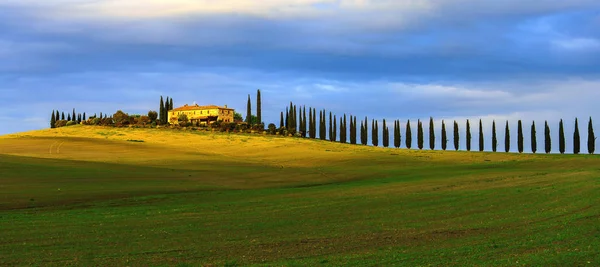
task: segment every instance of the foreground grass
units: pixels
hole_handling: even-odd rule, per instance
[[[0,265],[130,265],[139,266],[254,265],[285,266],[350,265],[463,266],[467,265],[504,266],[596,266],[600,264],[600,162],[597,156],[524,155],[480,153],[413,151],[334,144],[327,142],[272,137],[84,127],[77,127],[33,132],[0,138]]]

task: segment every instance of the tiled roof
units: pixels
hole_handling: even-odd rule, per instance
[[[222,107],[214,105],[200,106],[196,104],[196,105],[189,106],[188,104],[184,105],[184,106],[176,108],[170,111],[180,111],[199,110],[216,109],[235,110],[231,108]]]

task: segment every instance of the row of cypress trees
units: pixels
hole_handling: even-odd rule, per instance
[[[281,112],[280,127],[286,127],[288,131],[294,133],[298,130],[301,137],[317,138],[317,131],[316,108],[309,108],[307,126],[306,107],[300,107],[301,111],[299,115],[295,105],[290,101],[290,106],[286,108],[285,115]],[[339,142],[344,143],[357,144],[357,117],[350,115],[350,125],[348,129],[346,113],[339,120]],[[595,153],[596,139],[594,131],[592,118],[590,117],[588,125],[588,153]],[[329,111],[329,141],[337,142],[337,117]],[[578,121],[576,118],[573,136],[573,153],[578,155],[581,151],[581,144]],[[319,110],[319,139],[326,140],[326,110]],[[394,147],[400,148],[402,141],[400,120],[395,120],[393,129]],[[523,123],[519,119],[517,133],[517,149],[520,154],[524,151],[524,138]],[[544,152],[550,153],[552,149],[552,144],[550,128],[546,120],[544,132]],[[360,124],[360,144],[367,145],[368,141],[368,118],[366,117]],[[378,121],[371,120],[371,143],[374,147],[379,145],[379,130]],[[559,124],[559,152],[563,155],[566,151],[566,140],[562,118]],[[424,136],[423,123],[418,119],[417,126],[417,145],[419,149],[424,149]],[[434,151],[436,137],[433,117],[429,120],[429,148]],[[460,138],[459,122],[453,121],[453,142],[455,150],[459,150]],[[407,120],[405,131],[405,145],[407,149],[412,149],[412,132],[410,120]],[[531,126],[531,149],[533,153],[538,153],[538,148],[536,126],[534,121]],[[504,134],[505,138],[504,151],[510,153],[511,145],[511,134],[509,124],[507,120]],[[485,139],[482,121],[479,119],[478,145],[478,151],[484,151]],[[388,147],[390,143],[389,129],[384,118],[383,122],[382,143],[383,147]],[[442,150],[448,149],[448,139],[446,123],[442,120],[441,137]],[[471,131],[471,121],[466,120],[466,150],[471,151],[472,136]],[[492,130],[492,151],[497,153],[498,139],[495,120],[493,121]],[[296,117],[300,123],[296,123]]]
[[[173,99],[168,97],[167,95],[166,100],[167,101],[163,101],[163,97],[161,95],[160,99],[159,116],[158,120],[163,125],[168,123],[168,113],[169,111],[174,109],[173,103]]]
[[[256,120],[254,124],[258,124],[262,124],[262,111],[261,94],[260,89],[257,90],[256,111]],[[248,95],[246,117],[244,121],[249,125],[253,125],[252,116],[252,107],[250,95]]]
[[[62,112],[62,113],[57,110],[53,110],[51,116],[50,123],[50,127],[52,128],[56,128],[56,122],[60,120],[73,121],[77,123],[81,123],[83,121],[87,120],[85,111],[84,113],[76,113],[74,108],[72,112],[73,113],[67,113],[66,117],[64,112]]]

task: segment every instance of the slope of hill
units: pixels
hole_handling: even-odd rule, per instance
[[[212,265],[442,265],[600,265],[600,227],[596,225],[600,217],[600,158],[587,155],[525,155],[494,153],[422,151],[347,145],[325,141],[266,136],[168,130],[126,129],[77,126],[0,136],[0,253],[0,265]]]

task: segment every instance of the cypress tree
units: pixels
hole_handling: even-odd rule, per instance
[[[306,108],[307,107],[303,106],[302,117],[303,115],[302,124],[302,129],[303,127],[302,133],[302,137],[305,138],[306,138],[307,134],[307,124],[306,112]]]
[[[71,118],[71,114],[68,114],[67,121],[71,121],[72,119]]]
[[[56,120],[55,113],[53,110],[52,113],[50,123],[50,128],[56,128]]]
[[[354,128],[354,134],[353,132],[354,140],[354,144],[357,144],[358,142],[357,137],[358,139],[358,135],[357,130],[358,132],[357,125],[357,116],[354,116],[354,124],[353,122]]]
[[[349,119],[350,119],[349,140],[350,144],[355,144],[356,139],[355,132],[355,125],[353,121],[353,117],[351,114]]]
[[[405,139],[406,147],[409,149],[411,149],[412,145],[412,133],[410,125],[410,120],[408,120],[406,126],[407,124],[406,129]]]
[[[479,151],[482,152],[484,151],[484,135],[483,130],[482,121],[480,118],[479,123]]]
[[[578,124],[578,120],[576,117],[575,124],[575,128],[573,138],[573,146],[574,154],[579,154],[580,152],[580,136]]]
[[[58,110],[56,110],[55,117],[56,122],[57,121],[60,120],[60,115]]]
[[[470,122],[471,121],[467,120],[466,125],[466,145],[467,151],[471,151],[471,139],[472,139],[470,126]]]
[[[262,123],[262,113],[261,106],[262,108],[261,99],[261,94],[260,89],[257,89],[257,105],[256,103],[257,109],[256,113],[257,119],[257,123],[260,124]]]
[[[545,129],[544,133],[545,137],[545,153],[547,154],[551,152],[551,135],[549,126],[547,121],[545,121]]]
[[[317,123],[316,118],[316,110],[317,109],[313,108],[313,112],[312,113],[313,119],[312,134],[312,138],[316,139],[316,133],[317,129],[316,124]]]
[[[86,114],[84,111],[83,116],[83,121],[84,121],[88,120],[86,118]]]
[[[389,148],[389,130],[387,126],[386,121],[387,120],[383,119],[383,146],[387,148],[388,146]]]
[[[441,146],[443,151],[447,150],[447,140],[448,142],[447,135],[445,122],[443,119],[442,121],[441,138]]]
[[[531,145],[532,153],[534,153],[534,155],[537,151],[537,137],[535,121],[533,121],[531,128]]]
[[[524,151],[524,139],[523,132],[522,121],[520,120],[518,120],[518,140],[517,138],[518,144],[518,152],[521,153]]]
[[[65,115],[63,111],[61,115],[61,120],[65,120]]]
[[[424,143],[424,139],[423,126],[421,121],[419,119],[418,122],[418,137],[417,135],[418,141],[418,146],[419,150],[422,150],[423,148]]]
[[[169,110],[168,108],[167,112],[174,109],[173,100],[173,98],[170,98]]]
[[[288,107],[286,107],[285,116],[285,127],[289,132],[289,116],[290,118]]]
[[[250,94],[248,94],[247,105],[246,124],[251,125],[251,101]]]
[[[75,109],[73,109],[72,118],[71,116],[72,120],[72,121],[76,121],[77,119]]]
[[[493,121],[492,132],[492,150],[493,152],[497,152],[497,148],[498,144],[497,136],[496,125],[495,120]]]
[[[453,136],[454,146],[456,151],[460,150],[459,149],[459,144],[460,139],[459,132],[459,127],[457,122],[455,121],[454,120]]]
[[[346,125],[347,119],[346,115],[345,113],[343,117],[344,118],[340,117],[340,143],[346,143],[347,139],[346,137],[347,131],[347,123]]]
[[[284,118],[283,111],[281,111],[280,114],[280,128],[283,127],[284,127]]]
[[[162,114],[163,119],[163,123],[167,124],[169,123],[168,118],[168,112],[170,109],[170,103],[168,95],[166,98],[165,104],[165,108],[163,110],[163,116]]]
[[[324,140],[325,138],[323,132],[323,114],[322,110],[320,110],[319,117],[319,138],[320,140]]]
[[[100,117],[98,118],[102,119],[103,117],[103,115],[101,111],[100,113]]]
[[[593,126],[592,118],[590,117],[588,125],[588,143],[587,141],[588,147],[588,153],[590,154],[594,154],[595,152],[595,143],[596,139],[594,131]]]
[[[337,119],[335,115],[333,117],[333,125],[332,136],[331,140],[332,142],[336,142],[337,138]]]
[[[566,150],[566,143],[564,131],[563,121],[561,118],[559,125],[559,152],[562,154],[564,154]]]
[[[165,108],[163,98],[161,95],[160,101],[159,118],[160,123],[163,124],[164,124],[164,114]],[[102,113],[100,113],[100,118],[102,118]]]
[[[77,122],[80,123],[81,123],[82,119],[81,114],[78,114],[77,117]]]
[[[430,117],[429,130],[429,139],[430,149],[433,150],[435,149],[435,137],[434,126],[434,122],[432,117]]]
[[[400,122],[401,121],[397,120],[395,122],[395,130],[394,141],[394,145],[396,148],[400,148],[401,144],[401,135]]]
[[[507,152],[507,154],[510,150],[510,135],[509,124],[507,120],[505,130],[505,152]]]
[[[378,122],[376,121],[374,121],[373,131],[372,135],[372,140],[373,146],[377,147],[379,143],[378,140]]]
[[[333,126],[334,122],[332,118],[332,113],[330,110],[329,117],[329,132],[328,130],[329,136],[329,140],[332,141],[333,141]]]
[[[308,130],[308,134],[309,138],[314,138],[312,137],[313,129],[313,120],[312,111],[312,107],[309,107],[309,117]]]
[[[298,122],[297,107],[295,104],[293,107],[293,126],[294,132],[297,132],[298,130],[298,124],[299,126]]]

